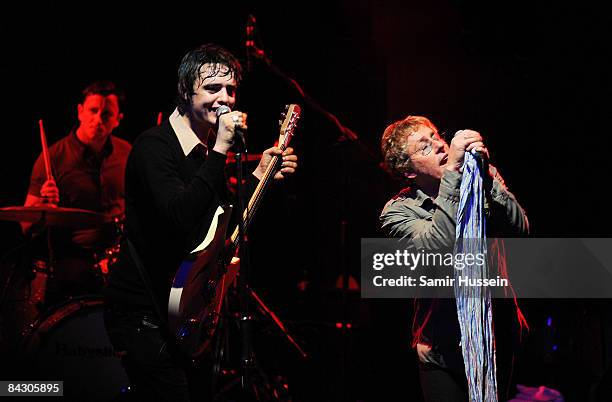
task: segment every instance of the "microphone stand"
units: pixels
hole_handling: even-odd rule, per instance
[[[248,155],[244,133],[240,128],[236,126],[235,131],[233,148],[237,182],[236,189],[238,216],[238,255],[240,259],[240,272],[237,278],[237,288],[233,294],[237,295],[239,312],[235,313],[223,314],[224,318],[220,323],[220,329],[224,330],[222,335],[218,337],[215,346],[213,366],[212,391],[217,393],[213,396],[213,400],[217,400],[230,390],[239,381],[242,394],[246,396],[248,392],[257,400],[261,400],[261,396],[266,396],[268,400],[279,400],[286,393],[285,389],[275,388],[267,376],[258,365],[252,345],[252,326],[255,320],[251,312],[249,302],[252,298],[256,302],[257,310],[263,315],[268,317],[298,352],[303,359],[307,359],[308,355],[299,345],[280,320],[255,292],[250,286],[251,269],[249,255],[246,216],[250,215],[248,210],[245,215],[244,201],[245,197],[243,187],[243,153],[248,162]],[[223,321],[230,317],[237,318],[242,347],[240,365],[240,378],[232,381],[217,392],[219,376],[236,373],[233,369],[227,372],[221,368],[224,362],[229,362],[229,356],[228,349],[230,345],[229,334],[229,326]],[[224,303],[229,306],[228,294]],[[280,165],[278,159],[276,163]]]
[[[337,117],[323,107],[315,100],[304,91],[297,81],[285,73],[272,63],[271,59],[266,55],[264,51],[258,48],[253,42],[249,42],[250,44],[247,48],[247,55],[251,56],[262,61],[272,72],[286,82],[298,92],[306,104],[321,114],[334,124],[341,134],[338,138],[338,142],[350,141],[355,143],[367,154],[374,160],[378,160],[379,156],[359,138],[357,134],[349,128],[343,125]]]
[[[249,16],[247,31],[247,43],[246,50],[250,66],[252,58],[260,60],[267,66],[270,71],[294,88],[301,96],[306,104],[332,122],[341,134],[337,140],[337,144],[345,145],[350,142],[354,143],[374,161],[380,160],[378,154],[362,141],[354,131],[342,124],[336,116],[323,107],[303,90],[297,81],[285,73],[274,64],[264,51],[256,46],[252,38],[255,20],[252,16]],[[343,339],[343,354],[341,371],[342,393],[342,401],[349,401],[347,385],[349,363],[349,351],[350,331],[348,309],[349,272],[346,260],[348,221],[346,215],[346,200],[344,199],[341,204],[340,231],[340,260],[342,276],[342,318],[341,335]],[[344,194],[348,188],[348,156],[345,148],[341,154],[343,174],[342,182]],[[377,163],[378,167],[382,169],[382,165]]]
[[[235,145],[235,160],[237,180],[236,188],[238,213],[238,235],[239,243],[240,273],[238,276],[239,316],[242,344],[241,367],[241,386],[244,393],[252,387],[251,375],[255,364],[252,348],[252,341],[251,336],[253,316],[250,313],[250,309],[248,301],[249,296],[250,271],[248,249],[248,239],[245,235],[244,207],[243,180],[243,153],[246,153],[246,146],[243,135],[236,133]]]

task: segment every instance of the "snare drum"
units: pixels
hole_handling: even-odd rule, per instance
[[[84,297],[64,303],[51,309],[25,332],[24,341],[25,354],[30,373],[37,380],[64,381],[64,395],[78,400],[97,401],[110,401],[127,391],[129,382],[119,359],[110,342],[105,329],[103,317],[103,301],[96,297]]]

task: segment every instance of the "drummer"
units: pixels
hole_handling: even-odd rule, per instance
[[[108,81],[99,81],[87,86],[82,92],[82,97],[77,107],[78,127],[72,129],[68,135],[49,147],[49,152],[52,178],[48,180],[43,154],[39,156],[33,167],[28,193],[24,206],[48,205],[89,210],[112,216],[121,216],[124,211],[124,173],[127,157],[131,147],[129,143],[111,134],[119,125],[123,117],[120,107],[124,100],[123,92],[113,83]],[[75,230],[60,225],[49,227],[54,270],[47,287],[47,304],[72,296],[99,291],[101,283],[93,268],[96,254],[111,246],[116,240],[116,229],[111,225]],[[35,236],[45,229],[29,223],[21,222],[23,233]]]

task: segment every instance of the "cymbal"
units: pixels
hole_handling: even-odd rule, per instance
[[[83,228],[100,226],[111,221],[109,216],[99,213],[82,209],[47,206],[15,206],[0,208],[0,220],[22,222],[29,222],[33,223],[38,222],[53,226],[59,226],[77,228]]]

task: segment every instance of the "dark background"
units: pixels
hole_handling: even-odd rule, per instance
[[[360,136],[362,144],[378,156],[378,141],[386,125],[409,114],[426,115],[445,133],[468,127],[480,131],[507,183],[528,213],[533,235],[556,237],[608,237],[611,225],[608,202],[610,58],[610,16],[587,1],[571,4],[518,2],[487,4],[459,1],[410,2],[398,1],[371,2],[361,0],[318,3],[263,5],[170,2],[127,9],[128,3],[69,8],[51,2],[43,6],[20,6],[2,16],[3,135],[0,158],[0,206],[23,204],[33,161],[40,152],[37,121],[44,118],[49,144],[64,136],[75,123],[80,90],[93,79],[114,79],[126,92],[125,118],[116,134],[130,141],[155,122],[158,112],[172,113],[178,63],[187,50],[206,41],[220,43],[245,61],[245,25],[249,12],[256,16],[260,44],[276,65],[302,85],[303,90]],[[313,354],[312,362],[302,363],[274,330],[258,343],[264,361],[288,377],[297,397],[307,400],[363,400],[418,399],[415,357],[409,347],[410,303],[404,300],[360,300],[357,292],[349,293],[346,314],[354,326],[348,335],[334,327],[345,316],[337,279],[345,271],[359,278],[359,239],[378,235],[377,218],[385,202],[401,187],[379,168],[379,162],[354,143],[340,141],[336,127],[307,105],[293,143],[300,158],[300,171],[286,183],[274,189],[258,217],[251,236],[255,286]],[[583,400],[602,369],[606,343],[598,337],[599,350],[586,354],[568,346],[564,353],[548,353],[553,341],[543,328],[544,317],[553,315],[574,325],[554,335],[575,346],[590,328],[576,329],[576,316],[603,327],[599,304],[581,301],[524,302],[532,327],[523,383],[561,388],[569,400]],[[249,113],[249,145],[251,152],[261,152],[278,137],[277,120],[284,103],[304,103],[298,93],[256,60],[239,93],[238,107]],[[22,241],[15,223],[0,222],[1,252]]]

